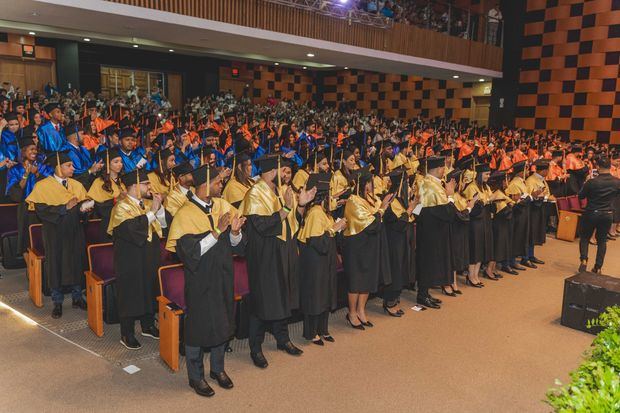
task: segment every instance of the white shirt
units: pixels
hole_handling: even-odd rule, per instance
[[[186,188],[181,185],[178,185],[179,190],[181,191],[183,195],[187,195],[187,194],[189,191],[190,190]]]
[[[200,241],[201,256],[208,252],[208,250],[214,246],[218,241],[215,237],[212,232],[211,232]],[[232,246],[234,247],[238,245],[242,239],[243,235],[240,231],[236,236],[229,232],[229,238]],[[205,208],[211,208],[212,203],[208,204],[193,194],[192,199],[197,203]]]
[[[156,214],[151,211],[147,211],[146,214],[149,224],[150,224],[156,219],[158,220],[162,228],[166,228],[167,224],[165,218],[165,211],[162,204]],[[128,198],[132,200],[136,205],[140,206],[140,200],[139,200],[128,194]]]
[[[488,21],[491,23],[499,23],[500,20],[502,20],[502,15],[500,10],[494,8],[488,11]]]

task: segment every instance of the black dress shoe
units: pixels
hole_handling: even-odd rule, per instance
[[[323,340],[324,340],[328,342],[333,342],[331,343],[335,342],[335,339],[330,335],[326,335],[328,336],[323,336]]]
[[[455,297],[457,296],[456,292],[452,291],[448,291],[445,287],[441,287],[442,292],[443,294],[448,296]]]
[[[596,265],[594,265],[591,271],[593,273],[597,274],[601,274],[601,268]]]
[[[76,309],[79,308],[83,310],[87,310],[87,305],[86,301],[82,298],[75,300],[72,300],[72,308]]]
[[[540,264],[541,265],[545,264],[545,262],[535,257],[531,257],[529,261],[532,263],[536,264]]]
[[[303,350],[302,350],[297,347],[290,341],[289,341],[284,344],[280,345],[280,344],[277,345],[277,349],[280,350],[284,351],[290,355],[297,356],[301,356],[299,355],[303,354]]]
[[[121,337],[120,343],[128,349],[131,350],[138,350],[142,347],[141,345],[134,336],[130,336],[132,337]]]
[[[516,263],[513,265],[511,265],[511,267],[513,270],[522,271],[526,270],[526,268]]]
[[[214,391],[204,379],[198,381],[190,380],[189,383],[190,387],[193,388],[196,393],[201,396],[206,397],[212,397],[215,393]]]
[[[578,269],[578,272],[582,272],[586,271],[587,267],[587,260],[581,260],[580,263],[580,265]]]
[[[453,289],[453,292],[458,295],[462,295],[463,294],[461,290],[455,289]]]
[[[509,274],[514,275],[518,275],[519,273],[513,269],[507,266],[505,267],[500,268],[500,271],[502,271]]]
[[[430,295],[428,295],[428,298],[432,301],[437,304],[442,304],[442,300],[441,300]]]
[[[427,296],[423,297],[418,297],[416,301],[417,303],[426,307],[432,308],[435,309],[441,309],[440,305],[431,300],[431,297]]]
[[[229,377],[226,372],[214,373],[216,372],[210,371],[210,376],[211,378],[216,380],[217,381],[219,386],[225,389],[230,389],[234,387],[234,385],[232,381]]]
[[[320,339],[315,340],[311,340],[312,344],[314,344],[320,346],[324,346],[324,344],[323,340],[319,338]]]
[[[268,367],[268,363],[262,352],[257,352],[259,353],[250,353],[251,358],[255,366],[256,366],[263,369]]]
[[[141,335],[147,337],[153,338],[154,339],[159,340],[159,330],[154,326],[149,327],[149,328],[142,330]]]
[[[535,269],[538,267],[536,265],[529,261],[521,261],[521,265],[522,265],[528,268]]]
[[[62,304],[54,304],[54,307],[52,311],[52,318],[57,319],[62,317]]]

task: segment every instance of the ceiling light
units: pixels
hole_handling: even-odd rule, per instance
[[[135,48],[138,48],[140,46],[136,44],[133,44],[134,49]]]
[[[33,31],[30,31],[29,34],[30,35],[34,36],[35,35],[37,34]]]
[[[90,38],[84,38],[83,41],[88,42],[92,41],[91,40]]]
[[[279,66],[279,63],[277,62],[274,63],[275,66]]]
[[[481,79],[480,77],[479,82],[483,82],[486,80],[482,78]]]
[[[454,75],[452,76],[454,79],[458,79],[460,77],[458,75]]]
[[[344,67],[344,70],[348,70],[349,68],[348,67]]]
[[[38,16],[38,13],[35,11],[36,12],[32,12],[31,15],[34,16]]]
[[[174,52],[174,49],[170,49],[167,51],[171,52]]]
[[[316,56],[312,53],[307,53],[307,57],[313,57]]]
[[[306,70],[308,68],[305,66],[303,66],[303,69]]]

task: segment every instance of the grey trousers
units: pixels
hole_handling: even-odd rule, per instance
[[[202,347],[195,347],[186,345],[185,348],[186,366],[189,379],[195,381],[199,381],[205,378],[204,369],[204,365],[203,361],[204,351]],[[220,345],[210,348],[210,371],[216,373],[220,373],[224,371],[224,367],[225,351],[228,343],[226,342]]]

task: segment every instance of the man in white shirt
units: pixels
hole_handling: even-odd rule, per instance
[[[501,37],[499,34],[499,28],[503,18],[501,11],[499,9],[499,5],[495,4],[493,8],[489,10],[488,14],[487,37],[487,43],[497,46],[499,46],[500,41]]]

